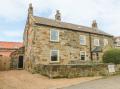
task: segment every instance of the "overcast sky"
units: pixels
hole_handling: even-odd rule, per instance
[[[23,37],[23,33],[27,16],[27,12],[29,3],[31,2],[33,4],[34,10],[34,15],[44,17],[50,18],[54,19],[54,15],[56,10],[59,9],[62,15],[62,21],[78,24],[91,27],[92,20],[96,20],[98,24],[99,29],[100,29],[113,35],[118,36],[120,35],[120,0],[1,0],[0,5],[0,40],[5,41],[22,41]]]

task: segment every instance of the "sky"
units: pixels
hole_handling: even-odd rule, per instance
[[[60,10],[62,16],[62,21],[72,23],[86,26],[91,27],[92,21],[95,20],[96,20],[98,24],[98,28],[106,32],[115,36],[120,36],[120,0],[1,0],[0,5],[0,41],[11,41],[22,42],[23,40],[23,34],[27,17],[29,3],[32,3],[33,5],[34,11],[34,15],[37,16],[44,17],[52,19],[54,19],[54,17],[56,10]]]

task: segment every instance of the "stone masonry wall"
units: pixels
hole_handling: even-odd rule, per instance
[[[69,30],[57,28],[54,28],[55,29],[59,31],[59,35],[60,41],[58,42],[51,42],[50,39],[50,29],[54,29],[52,28],[54,27],[44,26],[38,26],[34,25],[30,30],[29,28],[29,34],[28,45],[25,51],[25,65],[28,69],[28,66],[31,70],[36,64],[54,64],[52,63],[50,63],[50,52],[52,49],[56,49],[60,51],[59,56],[60,62],[54,63],[56,64],[68,64],[72,61],[77,61],[77,63],[83,63],[81,62],[91,61],[90,48],[90,34],[88,33],[81,32]],[[101,35],[91,34],[92,44],[92,49],[96,47],[93,44],[93,39],[95,38],[99,38],[100,40],[100,44],[103,45],[103,40],[104,38],[108,39],[109,43],[110,44],[106,46],[102,46],[103,48],[103,52],[107,50],[112,47],[113,42],[112,37],[105,36]],[[79,36],[81,35],[85,35],[86,37],[86,41],[87,41],[86,45],[80,45]],[[80,51],[86,51],[86,61],[81,61],[80,58]],[[103,53],[99,53],[100,57],[100,61],[101,61]]]
[[[94,76],[98,76],[109,75],[107,64],[96,64],[94,65],[36,65],[34,69],[35,70],[34,73],[39,73],[50,78],[68,78],[79,77]]]

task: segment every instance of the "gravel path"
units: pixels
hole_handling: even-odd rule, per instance
[[[83,83],[72,86],[65,88],[61,88],[64,89],[120,89],[120,76],[115,76],[117,77],[111,77],[109,78],[96,80]]]
[[[55,89],[63,87],[67,87],[68,86],[77,84],[82,83],[88,81],[94,80],[99,78],[101,77],[86,77],[82,78],[66,79],[50,79],[46,77],[42,76],[38,74],[32,74],[26,71],[22,70],[14,70],[10,71],[6,71],[0,72],[0,89]]]

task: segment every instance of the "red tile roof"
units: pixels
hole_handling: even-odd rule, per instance
[[[23,43],[19,42],[6,42],[0,41],[0,55],[6,56],[9,57],[12,52],[19,48],[23,46]]]
[[[8,48],[13,49],[11,48],[15,49],[13,48],[19,48],[23,46],[23,43],[21,42],[6,42],[0,41],[0,48]]]

